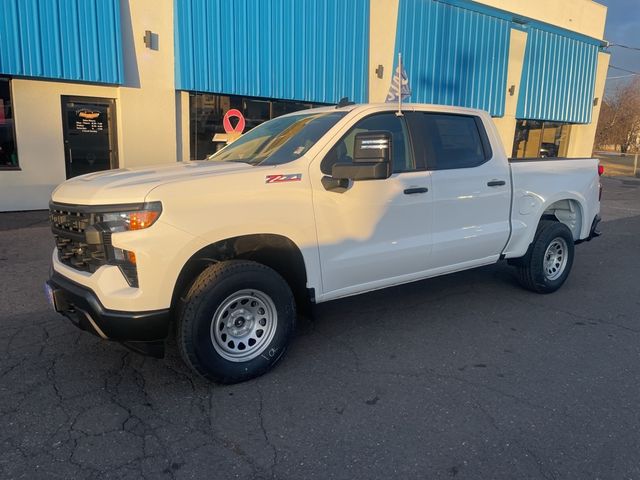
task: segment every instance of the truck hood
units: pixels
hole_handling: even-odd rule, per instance
[[[57,187],[52,194],[52,200],[59,203],[90,205],[103,205],[142,202],[150,191],[159,185],[182,180],[197,176],[217,176],[254,168],[250,164],[233,162],[193,161],[139,168],[125,168],[94,173],[84,175],[68,180]]]

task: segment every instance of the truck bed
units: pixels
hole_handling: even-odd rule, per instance
[[[560,158],[531,158],[527,159],[509,159],[512,183],[512,211],[511,215],[512,233],[504,253],[507,258],[523,256],[536,233],[530,226],[539,220],[535,214],[542,204],[552,205],[557,215],[562,215],[573,224],[572,231],[576,241],[588,237],[592,220],[599,211],[599,193],[598,160],[593,158],[568,159]]]

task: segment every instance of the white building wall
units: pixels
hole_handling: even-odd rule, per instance
[[[9,171],[0,171],[0,211],[46,209],[52,191],[57,185],[65,180],[65,155],[62,128],[62,113],[61,96],[66,95],[117,98],[118,89],[114,87],[106,87],[67,83],[20,79],[12,79],[12,98],[19,166],[21,170]],[[120,109],[116,99],[116,110]]]
[[[394,73],[393,68],[396,52],[394,52],[397,20],[399,5],[399,0],[370,0],[370,26],[369,55],[369,102],[384,102],[388,93],[391,79]],[[382,79],[376,73],[378,65],[382,66]]]
[[[494,120],[504,147],[507,156],[511,156],[516,127],[516,113],[520,89],[524,58],[528,33],[511,28],[506,89],[505,110],[503,116]],[[513,94],[509,91],[513,87]]]
[[[569,30],[595,38],[602,39],[604,34],[607,7],[591,0],[473,0],[477,2],[513,13],[517,15],[541,21]]]
[[[176,129],[176,97],[174,75],[173,0],[121,0],[121,20],[125,78],[123,86],[105,86],[31,79],[12,78],[12,98],[20,171],[0,171],[0,211],[46,209],[53,188],[66,179],[61,96],[83,96],[115,99],[116,121],[119,166],[128,168],[153,164],[175,162],[177,158],[177,138],[183,129]],[[150,30],[157,35],[157,49],[146,48],[143,41],[145,30]]]
[[[173,0],[121,0],[121,10],[123,18],[123,41],[125,76],[125,83],[119,90],[120,107],[119,120],[119,136],[121,140],[121,167],[135,167],[176,161],[177,141],[174,69]],[[147,48],[144,44],[143,39],[146,29],[157,35],[157,50]],[[130,26],[124,24],[128,19]]]

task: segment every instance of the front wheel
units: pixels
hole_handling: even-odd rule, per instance
[[[517,264],[518,279],[524,288],[540,293],[550,293],[555,291],[563,285],[569,274],[574,260],[574,243],[572,234],[567,226],[559,222],[547,220],[543,220],[538,227],[535,238],[526,255]]]
[[[237,383],[260,375],[271,369],[284,353],[294,330],[296,314],[293,296],[289,286],[279,274],[270,268],[255,262],[235,260],[212,264],[200,274],[185,297],[177,332],[177,339],[182,358],[192,369],[206,378],[221,383]]]

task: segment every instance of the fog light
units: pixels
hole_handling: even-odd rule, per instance
[[[125,250],[118,248],[113,248],[115,263],[119,268],[129,285],[136,288],[139,287],[137,271],[137,260],[134,252]]]

